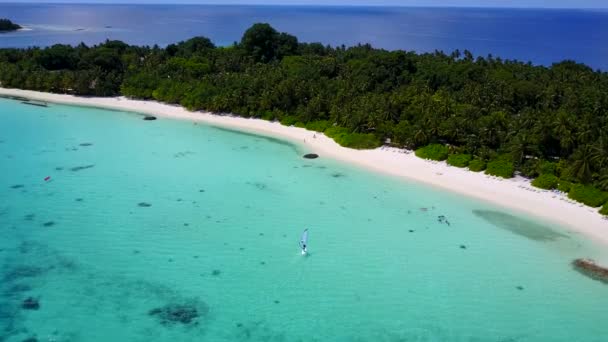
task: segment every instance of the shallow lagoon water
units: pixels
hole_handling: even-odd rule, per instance
[[[19,341],[35,336],[39,341],[178,341],[602,341],[608,332],[603,320],[608,312],[608,286],[573,272],[569,262],[577,257],[602,257],[599,249],[584,238],[561,227],[455,194],[370,172],[327,159],[305,160],[306,147],[268,138],[182,121],[165,120],[145,121],[138,114],[50,104],[47,108],[24,105],[17,101],[0,99],[0,322],[0,340]],[[301,257],[297,241],[303,228],[310,229],[309,257]],[[38,310],[23,309],[22,302],[29,298],[39,301]]]

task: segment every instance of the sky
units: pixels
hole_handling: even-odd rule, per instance
[[[52,2],[57,3],[157,3],[172,4],[180,3],[197,4],[257,4],[280,5],[376,5],[381,6],[385,5],[398,6],[439,6],[462,7],[513,7],[536,8],[603,8],[608,9],[608,0],[374,0],[260,0],[177,0],[173,1],[169,0],[0,0],[0,2],[8,2],[17,3],[27,2],[48,3]]]

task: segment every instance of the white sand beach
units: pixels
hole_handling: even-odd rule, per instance
[[[191,112],[181,107],[150,101],[131,100],[123,97],[102,98],[94,97],[80,97],[21,90],[0,88],[0,95],[19,96],[35,100],[75,105],[90,106],[148,114],[160,117],[195,121],[282,138],[306,146],[308,152],[319,154],[322,158],[328,157],[355,164],[371,170],[428,184],[476,198],[519,211],[562,225],[574,232],[582,233],[597,242],[608,244],[608,221],[597,210],[569,200],[565,195],[533,188],[528,180],[520,177],[507,180],[448,166],[445,162],[433,162],[419,159],[410,151],[384,147],[373,150],[360,151],[342,147],[326,136],[300,128],[284,126],[276,122],[199,112]]]

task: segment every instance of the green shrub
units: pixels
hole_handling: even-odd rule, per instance
[[[536,178],[542,174],[544,173],[540,172],[539,171],[540,161],[536,159],[526,159],[519,165],[518,169],[521,175],[528,178]]]
[[[486,174],[500,177],[505,178],[512,178],[514,171],[514,167],[512,162],[505,160],[495,160],[488,162],[487,167],[485,172]]]
[[[299,121],[295,123],[294,126],[300,128],[305,128],[306,126],[306,124],[302,122]]]
[[[335,138],[342,135],[348,134],[350,133],[349,129],[342,127],[337,126],[333,126],[328,128],[324,131],[325,135],[331,138]]]
[[[331,127],[325,130],[325,134],[333,139],[340,145],[344,147],[352,148],[357,149],[372,149],[381,146],[381,140],[373,134],[350,133],[348,129],[341,127]]]
[[[472,156],[468,154],[453,154],[448,156],[447,163],[452,166],[463,168],[468,166],[472,158]]]
[[[539,165],[538,166],[538,173],[542,175],[556,175],[557,169],[557,164],[553,162],[545,161],[541,161]]]
[[[532,186],[543,189],[550,190],[554,189],[558,187],[559,180],[558,177],[552,174],[541,174],[540,176],[532,181]]]
[[[293,116],[285,116],[280,119],[280,123],[285,126],[291,126],[297,123],[297,117]]]
[[[564,178],[568,177],[569,173],[568,171],[570,166],[570,164],[567,160],[563,159],[562,159],[556,163],[556,175],[560,177],[560,178]],[[568,179],[568,181],[573,181],[573,179]]]
[[[608,216],[608,203],[607,203],[599,210],[600,214],[607,216]]]
[[[585,204],[592,207],[599,207],[604,204],[608,201],[608,192],[601,191],[601,190],[590,185],[574,184],[571,188],[568,197],[574,200]]]
[[[275,118],[275,114],[271,111],[266,111],[262,113],[260,117],[261,119],[269,121],[273,121]]]
[[[330,122],[326,120],[321,120],[323,121],[318,121],[308,122],[306,125],[306,129],[318,132],[323,132],[331,126]]]
[[[335,141],[342,146],[357,149],[373,149],[381,146],[381,141],[373,134],[350,133],[342,136]]]
[[[567,193],[571,190],[572,184],[572,183],[565,180],[560,179],[558,183],[558,185],[557,189],[562,192]]]
[[[449,151],[448,147],[440,144],[430,144],[430,145],[420,148],[415,151],[416,156],[420,158],[433,160],[440,161],[447,160]]]
[[[470,161],[468,166],[470,171],[476,172],[480,172],[486,169],[486,162],[482,159],[474,159]]]

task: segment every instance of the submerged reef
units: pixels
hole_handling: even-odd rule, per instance
[[[29,297],[23,301],[21,305],[22,308],[26,310],[38,310],[40,307],[39,300],[35,298],[31,297]]]
[[[481,218],[494,226],[510,232],[514,234],[522,236],[532,240],[543,242],[549,242],[561,239],[569,239],[569,236],[537,223],[498,211],[486,210],[473,210],[473,214]]]
[[[188,151],[180,151],[182,152],[178,152],[173,155],[174,158],[181,158],[186,157],[190,155],[194,155],[195,153],[196,152]]]
[[[155,317],[159,320],[160,324],[165,326],[178,324],[187,325],[199,325],[199,318],[208,314],[208,306],[203,302],[196,300],[192,300],[185,303],[176,304],[176,303],[167,304],[167,305],[149,310],[148,315]]]
[[[303,158],[308,159],[315,159],[319,157],[319,155],[312,153],[308,153],[310,154],[305,154],[303,157]]]
[[[24,284],[16,284],[14,285],[13,285],[5,291],[5,293],[12,294],[27,292],[32,290],[31,286]]]
[[[66,286],[60,293],[69,295],[72,302],[87,303],[91,301],[99,305],[98,310],[102,312],[116,312],[116,320],[123,323],[147,317],[156,327],[155,334],[159,329],[186,328],[188,333],[204,334],[207,320],[211,319],[208,304],[199,298],[184,297],[180,292],[161,283],[150,282],[110,272],[103,272],[78,265],[75,261],[39,242],[27,240],[16,240],[16,248],[11,248],[9,253],[2,253],[0,263],[0,341],[31,341],[40,340],[75,341],[81,339],[79,327],[74,328],[70,322],[59,323],[47,337],[43,338],[31,329],[28,319],[40,313],[47,314],[52,313],[53,307],[48,307],[43,302],[46,297],[58,295],[53,291],[47,293],[45,288],[39,285],[62,283]],[[143,311],[139,305],[125,306],[125,302],[147,305]],[[72,304],[65,303],[66,308]]]
[[[33,266],[22,265],[20,266],[16,266],[12,268],[5,271],[3,278],[3,282],[6,283],[12,282],[26,278],[30,278],[37,277],[45,273],[47,269],[39,267]]]
[[[255,186],[258,190],[264,190],[268,187],[267,184],[260,182],[246,182],[246,184]]]
[[[141,202],[137,204],[139,205],[137,206],[142,207],[151,207],[151,204],[146,202]]]
[[[451,226],[450,222],[447,219],[445,215],[442,215],[438,216],[438,222],[440,223],[447,224],[445,225]]]
[[[575,270],[584,275],[588,277],[602,282],[608,284],[608,267],[604,267],[597,264],[594,260],[588,259],[577,259],[572,262],[572,264]]]
[[[262,320],[256,320],[258,321],[246,322],[239,322],[235,323],[234,335],[231,340],[240,341],[273,341],[271,342],[288,341],[301,342],[304,340],[290,338],[285,332],[277,330],[275,327]],[[278,304],[281,302],[275,299],[274,303]]]
[[[149,115],[145,116],[144,116],[143,120],[148,121],[153,121],[157,119],[157,118],[153,116],[147,116]]]
[[[70,168],[70,171],[76,172],[87,169],[92,168],[96,165],[87,165],[74,167]]]

